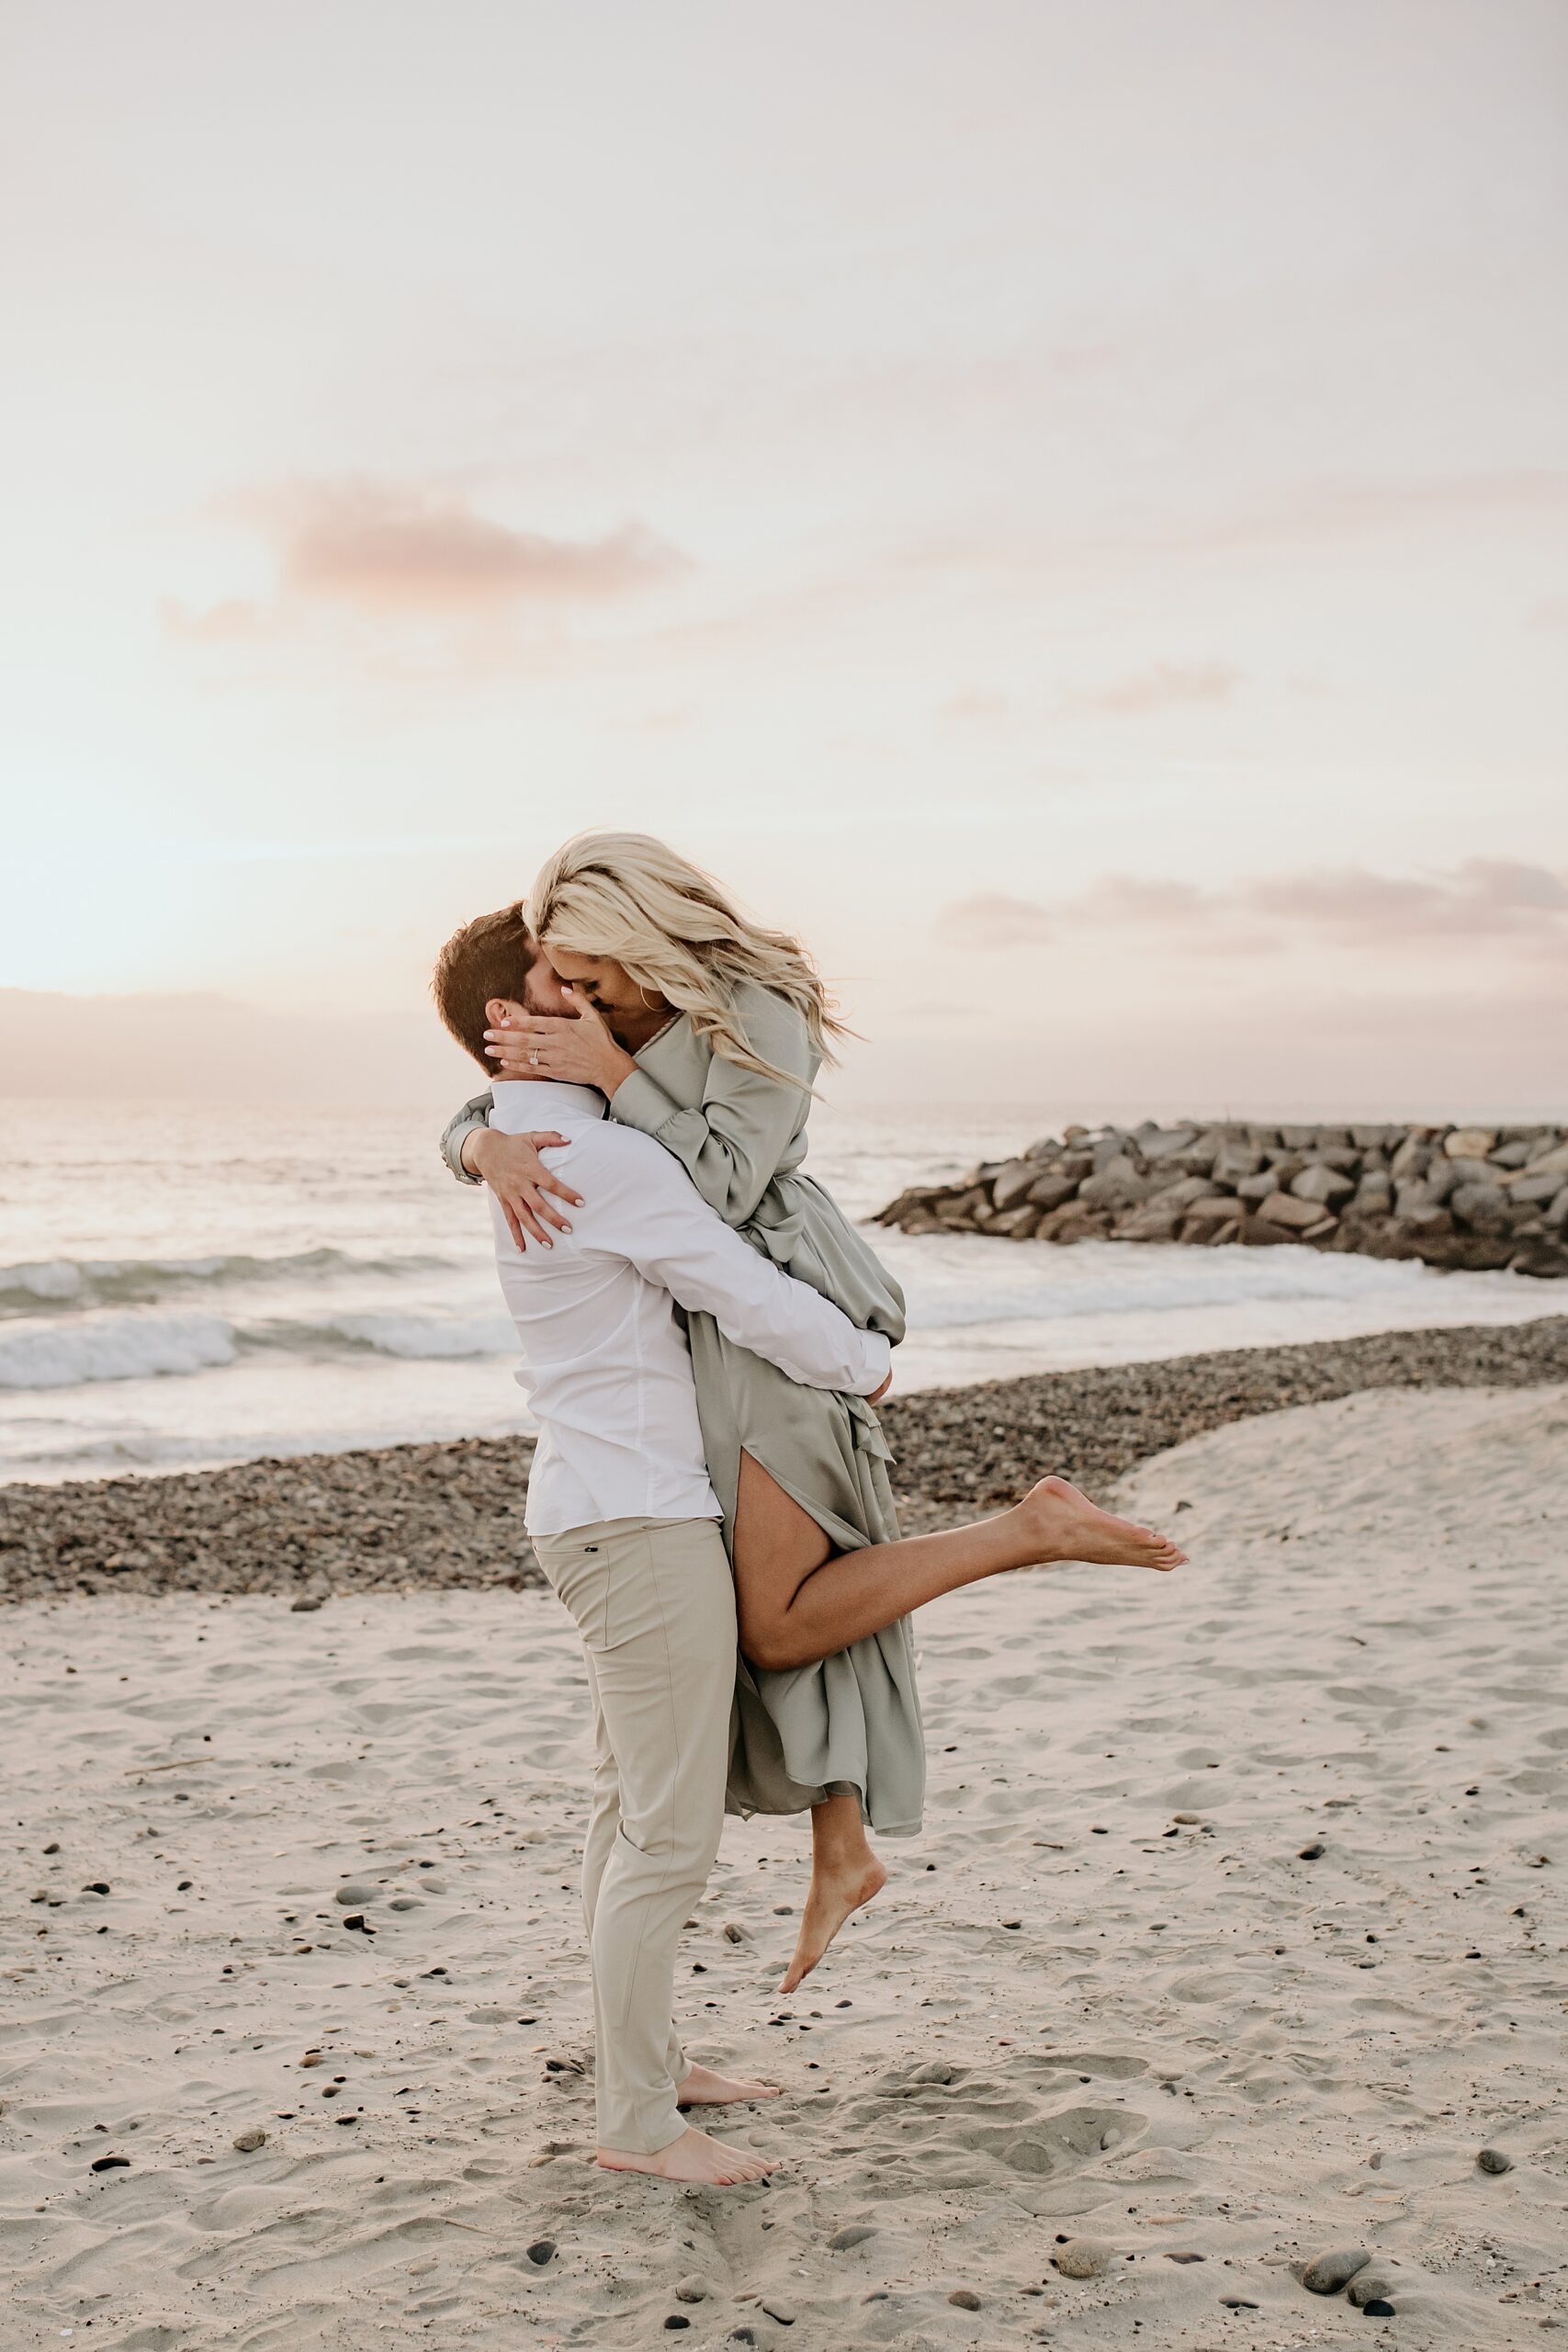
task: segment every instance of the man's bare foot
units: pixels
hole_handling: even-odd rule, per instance
[[[1185,1563],[1186,1556],[1168,1537],[1100,1510],[1077,1488],[1060,1476],[1049,1476],[1035,1486],[1015,1510],[1030,1548],[1031,1566],[1069,1561],[1127,1566],[1167,1571]]]
[[[777,2086],[744,2078],[729,2078],[704,2065],[694,2064],[686,2076],[676,2087],[677,2102],[682,2108],[696,2105],[734,2103],[770,2099],[781,2096]]]
[[[643,2173],[680,2185],[714,2186],[743,2185],[767,2177],[777,2161],[722,2143],[691,2127],[660,2151],[649,2154],[598,2148],[597,2164],[601,2168]]]
[[[874,1899],[886,1883],[887,1871],[869,1849],[866,1858],[847,1868],[826,1867],[819,1857],[814,1869],[795,1953],[777,1989],[780,1994],[790,1994],[818,1963],[840,1928],[854,1910]]]

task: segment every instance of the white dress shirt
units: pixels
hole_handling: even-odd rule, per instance
[[[886,1381],[891,1356],[886,1337],[858,1330],[837,1307],[752,1249],[704,1201],[677,1160],[648,1135],[605,1120],[604,1098],[594,1090],[554,1081],[497,1082],[490,1125],[506,1134],[555,1127],[570,1141],[547,1151],[548,1165],[584,1199],[551,1248],[515,1249],[498,1204],[491,1197],[501,1285],[524,1348],[517,1376],[540,1430],[525,1514],[529,1532],[547,1535],[626,1515],[675,1519],[722,1515],[707,1473],[689,1349],[675,1306],[711,1313],[726,1334],[807,1385],[869,1396]]]

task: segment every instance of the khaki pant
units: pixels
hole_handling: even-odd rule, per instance
[[[718,1849],[723,1818],[737,1649],[735,1590],[717,1521],[626,1518],[532,1539],[545,1574],[578,1625],[586,1648],[597,1747],[592,1805],[583,1858],[583,1901],[591,1947],[595,2015],[597,2133],[600,2145],[629,2153],[653,2153],[682,2134],[675,2086],[689,2070],[672,2020],[673,1968],[681,1926],[705,1887]]]

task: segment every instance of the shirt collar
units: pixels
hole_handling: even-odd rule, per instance
[[[573,1123],[600,1122],[606,1116],[607,1103],[602,1092],[592,1087],[547,1080],[497,1080],[492,1087],[493,1110],[502,1115],[491,1121],[501,1131],[513,1133]]]

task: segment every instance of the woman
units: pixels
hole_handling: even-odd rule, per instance
[[[734,1811],[812,1812],[813,1878],[795,1952],[780,1989],[790,1992],[817,1962],[841,1922],[886,1882],[865,1829],[907,1835],[919,1826],[925,1762],[908,1610],[942,1590],[1028,1560],[1098,1557],[1167,1567],[1181,1556],[1161,1539],[1108,1518],[1059,1480],[1049,1480],[1012,1514],[953,1534],[901,1542],[886,1470],[890,1459],[874,1411],[860,1399],[801,1388],[696,1315],[688,1320],[705,1443],[736,1577],[742,1653],[730,1801]],[[750,922],[712,878],[648,835],[592,832],[568,843],[541,871],[529,901],[530,928],[582,1008],[577,1022],[527,1019],[490,1039],[500,1074],[545,1076],[599,1087],[615,1118],[643,1128],[680,1159],[710,1204],[788,1272],[832,1298],[859,1326],[903,1338],[903,1295],[859,1233],[801,1168],[813,1082],[842,1030],[810,957],[795,939]],[[490,1134],[480,1096],[450,1125],[442,1145],[456,1173],[497,1191],[521,1245],[564,1223],[548,1173],[528,1139]]]

